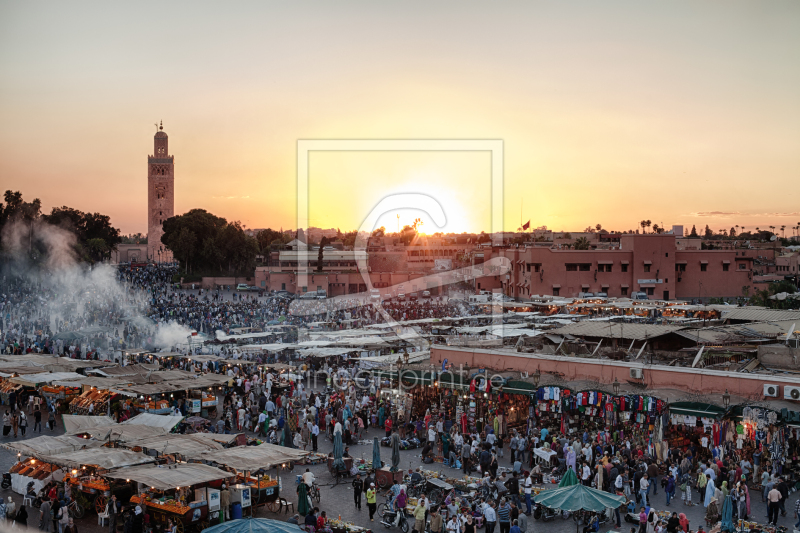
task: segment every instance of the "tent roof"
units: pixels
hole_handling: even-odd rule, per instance
[[[184,417],[179,415],[162,415],[147,413],[142,413],[134,417],[120,423],[120,425],[139,425],[157,428],[161,428],[167,431],[171,431]]]
[[[21,441],[9,443],[2,445],[8,449],[20,452],[23,456],[30,456],[51,455],[71,452],[85,448],[95,448],[99,447],[104,443],[97,441],[92,441],[73,436],[63,435],[55,437],[44,435]]]
[[[201,464],[178,463],[169,468],[165,465],[158,466],[144,465],[117,469],[103,475],[115,479],[130,479],[160,490],[166,490],[189,486],[224,479],[231,477],[231,473],[216,468]]]
[[[84,430],[94,428],[106,427],[116,425],[116,422],[112,419],[106,416],[69,415],[63,415],[62,419],[64,424],[65,431],[67,434],[80,432],[80,430]]]
[[[90,448],[54,455],[42,455],[38,457],[44,461],[61,466],[72,468],[79,468],[84,465],[92,465],[106,469],[149,463],[155,462],[155,458],[144,454],[117,448]]]
[[[211,439],[198,436],[200,434],[165,434],[137,439],[127,440],[124,446],[131,447],[141,447],[156,451],[162,454],[179,454],[185,457],[194,457],[205,452],[223,449],[224,445]]]
[[[216,463],[230,467],[240,471],[256,471],[260,469],[268,469],[289,461],[295,461],[307,456],[310,452],[265,443],[257,446],[235,447],[222,450],[203,453],[193,458]]]

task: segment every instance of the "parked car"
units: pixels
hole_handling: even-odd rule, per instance
[[[410,301],[414,301],[418,300],[418,295],[416,292],[412,292],[411,294],[410,292],[409,299]]]
[[[250,286],[248,284],[244,283],[240,284],[238,284],[236,288],[237,291],[248,291],[250,290]]]
[[[422,292],[422,298],[424,298],[426,299],[431,297],[431,295],[430,291],[426,291],[428,290]]]

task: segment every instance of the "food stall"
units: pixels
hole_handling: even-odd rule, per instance
[[[109,390],[102,390],[93,388],[82,393],[71,401],[69,405],[69,410],[71,414],[85,415],[90,414],[90,406],[93,406],[92,410],[92,414],[100,415],[104,415],[108,412],[109,404],[117,395]]]
[[[146,465],[115,469],[106,473],[105,477],[122,481],[138,483],[138,489],[129,501],[146,509],[151,518],[151,525],[157,524],[163,529],[168,519],[172,519],[179,533],[189,530],[201,531],[209,526],[209,509],[216,507],[213,512],[219,512],[219,494],[209,484],[229,479],[231,474],[217,468],[201,464],[180,463],[171,465]]]
[[[260,506],[265,506],[275,513],[280,507],[279,500],[281,485],[279,469],[288,467],[290,462],[297,462],[302,460],[311,453],[300,450],[264,443],[257,446],[235,447],[222,450],[205,452],[193,456],[193,460],[199,460],[211,464],[215,464],[233,471],[230,475],[235,476],[237,482],[234,486],[238,490],[249,489],[251,514]],[[271,475],[265,472],[276,467],[276,475]]]
[[[103,475],[108,469],[149,463],[153,463],[157,458],[123,449],[100,447],[41,457],[44,461],[57,465],[64,470],[63,482],[71,486],[73,496],[78,504],[77,517],[81,518],[86,510],[92,509],[98,514],[103,513],[112,493],[116,494],[121,501],[125,501],[133,492],[128,485],[107,478]]]

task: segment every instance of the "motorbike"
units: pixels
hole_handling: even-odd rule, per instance
[[[386,509],[381,519],[381,524],[386,528],[399,527],[402,533],[408,533],[409,529],[409,524],[404,512],[399,512],[399,522],[398,519],[398,512],[388,509]],[[398,520],[397,524],[394,523]]]
[[[552,520],[560,516],[562,519],[566,519],[570,516],[569,512],[559,510],[546,507],[536,503],[532,513],[535,520],[541,520],[545,522]]]
[[[2,483],[0,483],[0,486],[4,489],[8,489],[11,485],[11,474],[9,473],[4,473],[3,476]]]

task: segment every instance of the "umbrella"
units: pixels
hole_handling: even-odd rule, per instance
[[[725,499],[722,509],[721,530],[724,531],[732,532],[736,529],[733,522],[733,512],[734,498],[732,494],[729,494]]]
[[[373,461],[372,468],[376,471],[381,468],[382,462],[380,453],[380,449],[378,437],[374,437],[373,444]]]
[[[345,464],[343,460],[343,449],[342,436],[340,432],[336,432],[334,435],[334,444],[333,449],[334,461],[332,465],[335,471],[342,471],[346,469]]]
[[[572,512],[582,510],[597,512],[603,511],[607,508],[615,508],[625,503],[626,497],[618,496],[579,484],[543,491],[534,498],[535,502],[549,508]]]
[[[577,485],[578,481],[577,476],[574,470],[570,467],[564,475],[561,480],[559,484],[559,488],[567,487]]]
[[[307,486],[305,482],[301,482],[299,485],[298,500],[298,513],[304,516],[308,514],[311,509],[307,492]]]
[[[285,522],[271,519],[261,518],[255,518],[251,519],[239,519],[223,523],[204,530],[204,532],[213,533],[301,533],[302,531],[299,526]]]
[[[391,459],[392,463],[391,472],[397,472],[400,462],[400,442],[399,435],[395,432],[392,436],[391,445],[392,443],[392,457]]]
[[[293,448],[293,446],[291,431],[288,424],[285,424],[283,430],[283,446],[289,448]]]

